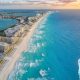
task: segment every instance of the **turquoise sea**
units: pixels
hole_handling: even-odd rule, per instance
[[[0,19],[0,31],[3,30],[4,30],[16,24],[17,24],[18,21],[14,19]]]
[[[78,60],[80,57],[80,11],[62,10],[64,11],[59,11],[53,12],[46,17],[38,26],[36,30],[29,43],[28,50],[21,53],[21,57],[20,58],[16,63],[13,70],[10,74],[8,78],[8,80],[79,80],[78,69]]]

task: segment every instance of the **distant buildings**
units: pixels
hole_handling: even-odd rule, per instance
[[[0,42],[0,52],[1,54],[4,53],[10,52],[8,51],[13,47],[11,45],[5,42]]]
[[[0,19],[2,19],[3,18],[1,13],[0,15]]]

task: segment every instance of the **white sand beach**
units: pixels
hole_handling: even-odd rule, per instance
[[[9,58],[9,60],[4,66],[2,69],[2,71],[0,73],[0,80],[7,80],[8,77],[10,73],[13,69],[17,60],[18,60],[22,52],[27,49],[29,41],[33,34],[35,30],[38,26],[38,24],[48,15],[46,15],[42,17],[35,23],[34,23],[32,27],[25,37],[23,39],[21,43],[17,46],[16,45],[16,49],[12,56],[7,57]]]

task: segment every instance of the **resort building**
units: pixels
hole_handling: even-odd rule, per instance
[[[0,41],[9,43],[10,44],[15,44],[21,37],[25,32],[26,31],[28,31],[29,27],[28,25],[16,25],[15,27],[9,28],[4,31],[5,36],[0,36]]]
[[[0,52],[0,61],[3,60],[4,56],[2,52]]]
[[[36,14],[36,19],[40,19],[38,18],[42,17],[43,14]]]
[[[24,24],[28,21],[28,17],[24,17],[26,16],[22,17],[18,17],[15,19],[19,21],[19,24]]]
[[[37,16],[33,16],[35,17],[28,17],[28,25],[31,26],[38,20]]]
[[[19,26],[13,27],[13,28],[9,28],[3,32],[5,32],[6,37],[15,37],[15,36],[18,36],[18,33],[17,32],[20,30]],[[16,33],[17,33],[17,34]]]
[[[13,47],[9,44],[4,42],[0,42],[0,53],[8,53]]]
[[[12,28],[8,28],[8,29],[4,31],[7,38],[8,37],[21,37],[21,35],[27,28],[26,27],[28,26],[20,25],[16,25],[16,26]]]
[[[36,17],[29,17],[28,20],[32,22],[36,22],[37,18],[36,20]]]
[[[39,19],[42,15],[40,14],[36,14],[36,16],[30,17],[28,17],[28,23],[31,25]]]
[[[5,43],[11,44],[15,44],[19,39],[19,37],[1,37],[0,41],[7,42]]]

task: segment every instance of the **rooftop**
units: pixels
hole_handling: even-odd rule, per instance
[[[13,36],[19,29],[20,31],[20,27],[22,26],[19,25],[12,28],[8,28],[8,29],[4,31],[7,37],[8,36]]]
[[[3,46],[8,45],[8,44],[4,42],[0,42],[0,46]]]

